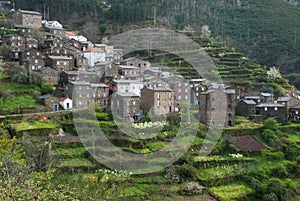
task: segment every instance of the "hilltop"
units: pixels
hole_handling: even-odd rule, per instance
[[[45,14],[45,17],[56,18],[66,25],[70,29],[79,30],[84,34],[90,36],[91,40],[101,40],[101,38],[113,35],[131,29],[150,26],[156,26],[180,30],[189,26],[197,31],[204,25],[208,25],[214,38],[236,48],[250,58],[255,58],[263,65],[270,66],[274,65],[280,67],[283,73],[299,72],[300,54],[300,48],[297,44],[299,40],[300,28],[300,14],[299,9],[293,1],[274,0],[272,1],[244,0],[220,1],[215,0],[209,1],[205,1],[153,0],[145,2],[138,0],[113,0],[101,1],[97,0],[89,1],[81,1],[75,0],[58,2],[53,0],[47,1],[35,1],[30,2],[23,0],[16,0],[16,8],[20,7],[24,9],[35,10]]]

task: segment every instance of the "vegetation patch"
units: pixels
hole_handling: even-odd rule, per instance
[[[227,201],[235,199],[240,198],[249,194],[253,192],[253,191],[251,188],[244,184],[234,183],[236,184],[223,185],[215,187],[213,187],[210,189],[212,193],[218,197],[222,200]]]

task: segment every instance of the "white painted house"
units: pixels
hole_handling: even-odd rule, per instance
[[[72,109],[72,100],[69,98],[61,98],[59,102],[59,103],[64,109],[65,110]]]
[[[139,97],[141,94],[141,90],[144,86],[145,85],[141,82],[136,80],[113,80],[112,83],[114,86],[116,91],[119,92],[123,93],[130,92],[138,95]]]
[[[72,32],[68,31],[66,32],[65,33],[65,37],[69,40],[73,39],[80,42],[84,42],[88,41],[87,38],[81,35],[78,35]]]
[[[100,48],[90,48],[88,49],[87,49],[83,51],[82,52],[83,56],[88,59],[88,65],[90,68],[94,68],[97,63],[105,62],[106,58],[106,55],[104,51]]]

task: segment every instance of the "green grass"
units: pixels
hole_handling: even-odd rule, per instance
[[[0,91],[7,91],[19,93],[27,93],[31,92],[36,91],[39,89],[38,87],[26,84],[21,84],[17,85],[16,83],[10,82],[1,82],[0,85]]]
[[[14,129],[15,127],[16,132],[28,130],[38,129],[51,128],[56,128],[60,125],[58,123],[48,120],[50,121],[22,121],[21,123],[13,125]]]
[[[251,129],[258,128],[262,127],[262,124],[258,123],[255,123],[247,119],[246,117],[236,116],[235,119],[235,125],[231,127],[225,128],[226,129]]]
[[[72,168],[77,167],[94,167],[94,164],[92,162],[85,158],[76,158],[72,159],[64,159],[60,160],[56,166],[57,167],[68,167]]]
[[[1,108],[6,109],[15,109],[21,107],[33,107],[42,106],[42,104],[38,103],[32,96],[28,95],[23,95],[21,96],[20,96],[8,98],[2,102],[2,104]]]
[[[244,184],[235,183],[233,184],[223,185],[221,186],[213,187],[210,189],[213,194],[217,196],[223,201],[227,201],[236,199],[240,197],[246,196],[248,194],[253,192],[253,190]]]
[[[75,157],[84,155],[86,152],[87,151],[85,147],[76,147],[78,148],[68,149],[56,149],[54,152],[54,154],[64,156],[71,157]]]

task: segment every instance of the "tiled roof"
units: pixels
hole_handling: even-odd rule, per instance
[[[75,33],[68,31],[64,33],[67,35],[72,36],[77,36]]]
[[[81,52],[105,52],[100,48],[91,48],[87,49]]]

